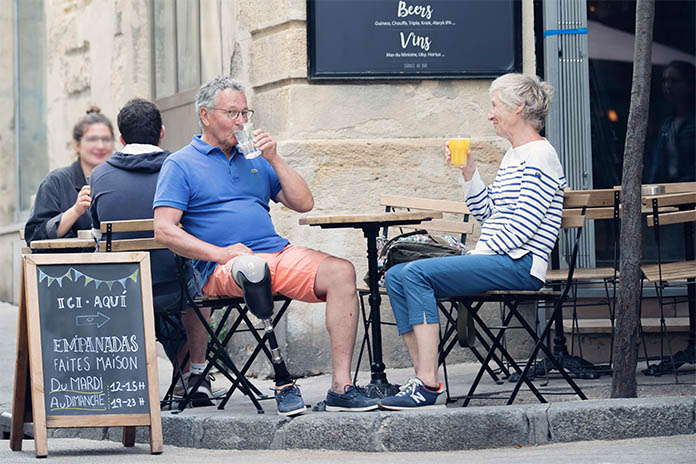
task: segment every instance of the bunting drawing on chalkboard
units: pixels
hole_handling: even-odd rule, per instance
[[[42,283],[46,279],[47,283],[48,288],[56,281],[60,287],[62,287],[63,279],[67,278],[69,280],[77,282],[81,276],[84,278],[84,286],[86,286],[93,281],[98,289],[100,285],[105,284],[111,290],[115,282],[118,282],[125,290],[127,281],[130,280],[137,284],[139,270],[136,269],[133,273],[128,276],[119,279],[107,280],[97,279],[75,269],[71,267],[62,276],[56,277],[50,276],[41,269],[38,269],[39,277],[39,283]]]

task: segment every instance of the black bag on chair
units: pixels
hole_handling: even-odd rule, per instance
[[[465,252],[465,248],[463,244],[452,237],[446,237],[434,236],[430,234],[425,230],[417,230],[410,232],[398,235],[385,243],[379,251],[378,258],[378,278],[382,281],[384,275],[389,268],[397,264],[408,262],[420,259],[461,255]]]

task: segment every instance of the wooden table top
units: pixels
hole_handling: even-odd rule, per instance
[[[377,224],[384,225],[413,224],[440,218],[442,217],[442,213],[434,211],[428,211],[424,212],[394,212],[373,214],[339,215],[302,217],[298,220],[300,225],[320,226],[325,228],[334,227],[352,227],[359,228],[364,226]]]

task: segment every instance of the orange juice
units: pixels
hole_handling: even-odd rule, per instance
[[[459,167],[463,167],[467,163],[467,159],[470,142],[470,138],[453,138],[448,141],[451,157],[451,161],[454,166]]]

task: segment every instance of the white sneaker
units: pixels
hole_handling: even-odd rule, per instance
[[[190,375],[190,371],[183,374],[183,379],[178,379],[175,385],[173,392],[173,397],[176,399],[182,399],[186,393],[184,385],[188,386]],[[228,389],[226,388],[217,388],[212,390],[212,399],[220,399],[224,398],[227,393]],[[211,384],[216,379],[213,375],[209,373],[208,376],[208,380]]]

